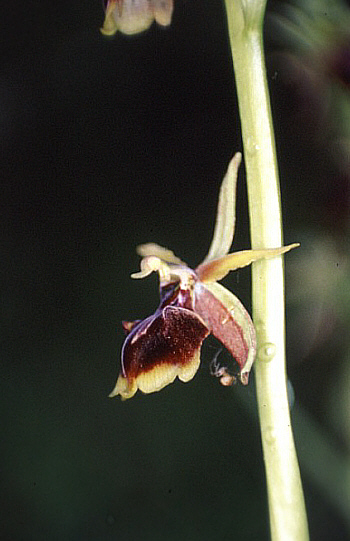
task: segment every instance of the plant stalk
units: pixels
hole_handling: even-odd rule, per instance
[[[271,535],[272,541],[307,541],[309,537],[303,492],[291,425],[286,382],[284,280],[282,256],[269,260],[263,260],[253,263],[252,274],[252,291],[253,317],[257,333],[258,348],[255,366],[257,397],[267,484]],[[282,245],[282,220],[278,172],[273,128],[263,49],[262,29],[266,0],[225,0],[241,122],[247,180],[252,249],[276,248]]]

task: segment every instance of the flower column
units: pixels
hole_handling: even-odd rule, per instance
[[[291,426],[286,385],[285,354],[284,291],[283,262],[280,257],[272,260],[264,260],[253,263],[252,276],[253,317],[256,328],[258,348],[255,367],[258,404],[268,491],[271,534],[273,540],[304,541],[308,539],[308,529],[302,488]],[[262,26],[266,0],[225,0],[242,129],[247,177],[252,249],[259,249],[280,246],[282,242],[282,224],[279,185],[274,138],[262,43]]]

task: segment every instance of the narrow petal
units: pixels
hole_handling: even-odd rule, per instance
[[[118,378],[116,386],[110,396],[120,395],[124,399],[129,398],[135,394],[138,388],[145,393],[150,393],[158,391],[173,381],[176,377],[185,382],[191,380],[198,369],[200,361],[200,348],[205,337],[209,334],[209,330],[201,318],[193,312],[187,309],[173,306],[166,306],[133,328],[125,341],[122,352],[122,371]]]
[[[248,313],[238,298],[220,284],[212,283],[204,285],[198,281],[195,286],[195,312],[201,316],[212,333],[226,348],[236,360],[240,368],[240,376],[242,383],[247,384],[250,370],[256,355],[256,337],[253,323]]]
[[[168,266],[158,257],[154,256],[147,256],[142,259],[140,264],[141,270],[138,272],[131,274],[131,278],[137,279],[141,279],[147,277],[153,272],[159,272],[161,276],[165,275],[165,277],[170,277],[170,270]]]
[[[141,245],[137,246],[136,250],[138,254],[143,257],[154,256],[160,259],[165,262],[173,264],[182,265],[187,265],[170,250],[159,245],[155,243],[146,243]]]
[[[284,247],[273,249],[249,250],[241,251],[232,253],[220,258],[211,261],[207,263],[203,263],[196,268],[195,272],[200,280],[205,283],[218,281],[224,278],[229,272],[246,266],[258,260],[272,258],[283,254],[294,248],[300,246],[299,242]]]
[[[236,153],[229,164],[227,172],[221,185],[217,210],[216,220],[212,242],[208,253],[202,263],[204,263],[223,256],[227,254],[232,244],[234,235],[235,225],[235,215],[236,187],[238,171],[242,156],[241,153]]]

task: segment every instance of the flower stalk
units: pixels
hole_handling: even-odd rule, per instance
[[[257,396],[268,493],[271,535],[272,541],[307,541],[309,537],[303,492],[291,425],[286,383],[284,290],[283,262],[281,257],[253,262],[252,271],[252,289],[253,317],[257,334],[257,358],[255,365]],[[225,0],[237,93],[240,113],[247,180],[252,249],[264,249],[282,245],[282,220],[278,172],[274,136],[263,50],[262,29],[266,0]]]

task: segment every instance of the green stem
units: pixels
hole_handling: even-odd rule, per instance
[[[282,256],[253,263],[252,280],[253,317],[257,332],[258,350],[255,368],[258,405],[267,483],[272,541],[304,541],[309,538],[305,507],[299,469],[291,426],[286,384],[285,352],[284,281]],[[273,129],[262,42],[262,26],[266,0],[225,0],[236,84],[240,112],[247,178],[252,248],[256,249],[277,247],[282,245],[282,222],[278,173]]]

